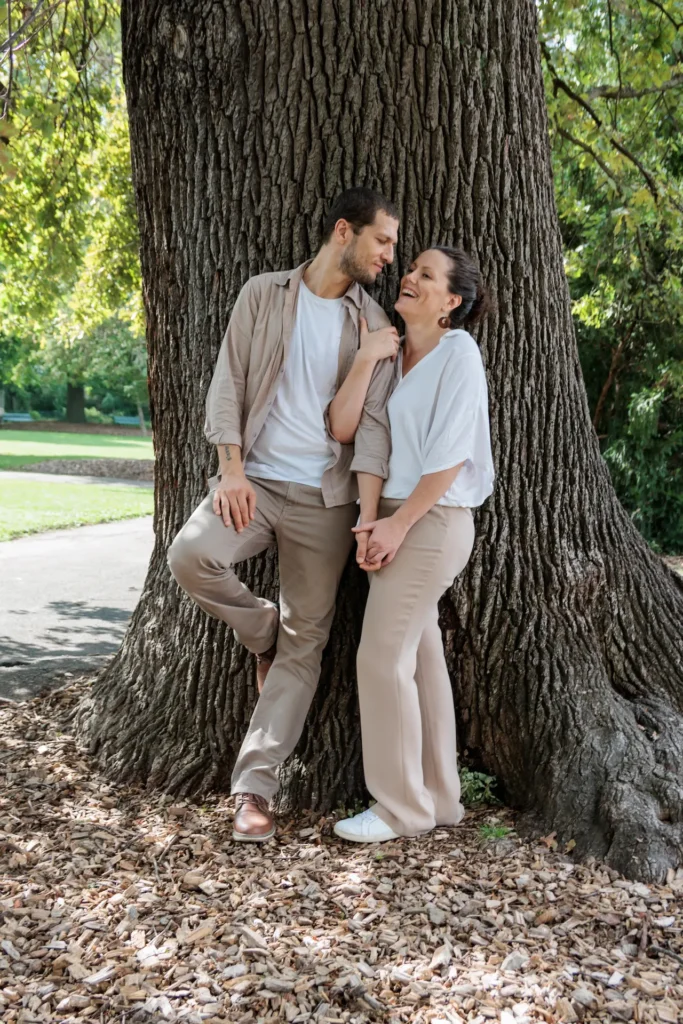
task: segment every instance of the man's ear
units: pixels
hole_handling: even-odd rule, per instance
[[[348,243],[350,233],[352,232],[352,226],[346,219],[340,218],[336,223],[334,232],[338,242],[343,245]]]

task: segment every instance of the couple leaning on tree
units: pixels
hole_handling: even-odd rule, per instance
[[[247,282],[236,301],[207,398],[206,436],[218,449],[220,474],[169,550],[169,565],[178,583],[205,611],[231,625],[240,641],[256,655],[260,695],[232,774],[235,840],[260,842],[275,834],[269,802],[279,788],[277,770],[298,743],[318,680],[322,655],[331,626],[339,581],[355,539],[359,566],[369,573],[370,589],[357,659],[365,783],[376,801],[369,810],[337,824],[335,832],[347,840],[373,842],[424,833],[437,825],[456,825],[462,816],[453,700],[438,621],[438,600],[469,561],[474,539],[472,512],[492,491],[493,478],[485,375],[478,347],[466,329],[483,314],[487,298],[475,263],[460,250],[436,247],[419,254],[403,279],[396,307],[407,327],[403,344],[382,309],[364,291],[393,259],[400,219],[392,203],[368,189],[356,188],[342,194],[327,215],[319,254],[296,270],[258,275]],[[280,605],[256,596],[240,582],[231,567],[275,544],[279,551]]]

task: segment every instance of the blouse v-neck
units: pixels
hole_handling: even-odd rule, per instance
[[[403,370],[403,350],[398,351],[400,360],[399,369],[400,374],[399,383],[400,384],[435,352],[439,349],[444,338],[448,336],[448,332],[440,338],[436,346],[418,360],[409,370],[404,373]]]

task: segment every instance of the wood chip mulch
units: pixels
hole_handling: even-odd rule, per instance
[[[9,422],[5,420],[0,423],[0,433],[4,430],[27,432],[47,432],[68,433],[121,436],[125,436],[134,438],[142,436],[139,426],[127,426],[110,424],[70,423],[60,420],[40,420],[28,422]]]
[[[332,819],[309,816],[282,823],[277,839],[259,848],[231,843],[231,815],[224,796],[196,805],[113,784],[94,772],[69,733],[68,716],[87,683],[81,680],[67,689],[19,705],[0,705],[0,1021],[27,1024],[50,1021],[151,1022],[297,1022],[361,1024],[371,1021],[462,1024],[598,1021],[683,1022],[683,869],[659,887],[630,882],[596,865],[576,865],[551,835],[527,844],[512,831],[501,839],[484,837],[515,826],[511,812],[491,808],[469,811],[461,828],[379,846],[346,846],[331,835]]]
[[[54,459],[28,464],[21,466],[22,472],[29,472],[86,476],[139,480],[154,482],[154,460],[116,459],[112,458],[96,459],[77,458],[73,459]]]

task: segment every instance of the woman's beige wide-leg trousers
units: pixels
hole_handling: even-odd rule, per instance
[[[454,704],[438,621],[438,601],[467,563],[475,540],[471,510],[436,505],[410,529],[393,562],[370,575],[370,590],[358,655],[358,679],[366,785],[378,804],[372,808],[397,834],[413,836],[439,825],[455,825],[463,818],[457,762]],[[390,516],[403,502],[383,498],[379,516]]]

